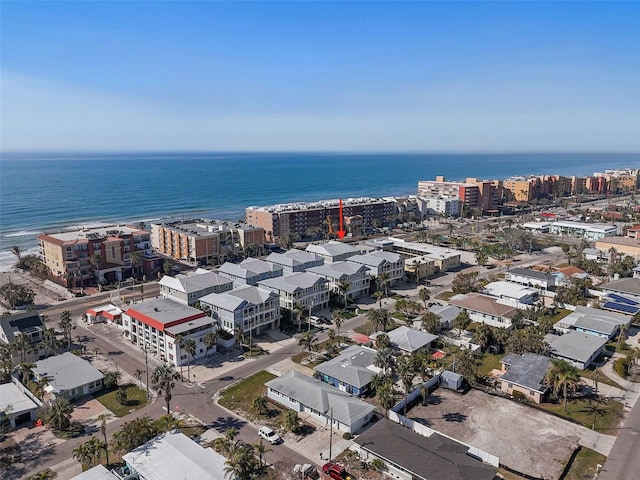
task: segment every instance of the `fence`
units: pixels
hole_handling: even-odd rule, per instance
[[[11,380],[18,389],[35,403],[38,407],[42,407],[43,404],[41,400],[36,397],[32,392],[19,381],[19,379],[12,375]]]

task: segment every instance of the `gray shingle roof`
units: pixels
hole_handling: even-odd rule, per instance
[[[550,353],[566,358],[576,360],[585,363],[590,359],[592,355],[606,344],[607,339],[598,336],[585,333],[571,331],[561,336],[549,335],[545,336],[545,339],[550,346]]]
[[[341,261],[332,263],[308,269],[308,273],[314,273],[323,277],[338,280],[357,273],[363,273],[368,271],[368,268],[363,265],[353,263],[346,261]]]
[[[293,370],[264,384],[270,388],[286,395],[328,416],[330,409],[333,409],[333,418],[341,423],[351,426],[371,413],[375,407],[345,392],[339,390],[323,382],[306,376]]]
[[[0,317],[0,327],[4,331],[8,344],[14,340],[16,334],[29,334],[38,330],[45,330],[45,325],[37,311],[28,311],[22,313],[11,315],[4,317]]]
[[[610,336],[622,325],[628,325],[631,321],[631,317],[626,315],[582,306],[578,306],[574,312],[559,320],[556,324],[559,328],[571,327],[583,329]]]
[[[467,454],[469,447],[435,433],[428,437],[423,436],[410,429],[385,419],[379,421],[355,439],[358,444],[375,455],[403,468],[413,474],[414,478],[428,480],[492,480],[497,472],[496,468],[490,466]]]
[[[438,336],[418,330],[411,329],[406,326],[401,326],[387,333],[387,334],[392,345],[399,349],[410,353],[429,345],[430,343],[439,338]]]
[[[283,253],[272,252],[266,259],[266,261],[280,265],[285,265],[292,268],[305,265],[309,263],[313,263],[317,262],[320,264],[324,264],[324,259],[314,253],[296,249],[291,249]]]
[[[510,268],[507,272],[515,275],[523,276],[548,281],[554,278],[552,274],[539,271],[531,269],[527,269],[518,267],[514,268]]]
[[[351,346],[346,349],[338,356],[315,367],[316,371],[334,378],[349,385],[361,388],[367,385],[371,382],[371,378],[375,375],[378,369],[374,367],[372,368],[377,352],[370,348],[359,346]]]
[[[49,384],[59,391],[67,391],[101,379],[103,378],[103,374],[88,362],[70,352],[66,352],[60,355],[53,356],[35,363],[33,370],[36,375],[49,378]]]
[[[508,365],[507,372],[502,375],[501,379],[534,391],[543,392],[548,389],[543,385],[545,376],[551,365],[551,360],[547,357],[531,353],[527,353],[520,355],[510,353],[501,358],[501,363]]]
[[[196,273],[187,275],[178,275],[173,277],[166,275],[159,281],[159,285],[164,285],[170,288],[187,293],[197,292],[211,287],[233,283],[232,280],[215,272]]]
[[[640,295],[640,278],[620,278],[622,279],[614,280],[601,286],[603,290],[608,290],[636,295]]]
[[[317,284],[320,285],[326,283],[325,279],[316,275],[304,272],[297,273],[293,273],[270,279],[259,282],[259,286],[286,292],[292,294],[298,290],[302,290],[310,288]]]

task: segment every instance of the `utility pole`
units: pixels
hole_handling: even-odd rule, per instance
[[[310,332],[311,328],[311,317],[312,309],[314,305],[314,303],[312,300],[309,305],[308,325],[308,332]]]
[[[597,416],[598,412],[599,404],[598,387],[598,383],[599,367],[597,367],[595,371],[595,386],[596,406],[594,412],[594,416],[593,421],[592,430],[595,430]]]
[[[148,351],[147,346],[145,341],[144,347],[145,357],[145,362],[146,382],[146,394],[147,400],[148,402],[150,398],[149,383],[149,376],[148,355]]]
[[[330,433],[329,452],[329,463],[333,462],[332,461],[332,444],[333,416],[333,408],[330,408]]]

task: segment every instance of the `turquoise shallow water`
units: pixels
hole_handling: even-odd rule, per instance
[[[640,154],[332,154],[310,153],[134,153],[105,154],[101,153],[51,154],[41,153],[4,153],[0,161],[0,268],[15,261],[8,251],[16,243],[27,250],[37,246],[37,233],[88,224],[146,220],[195,215],[227,219],[243,219],[245,206],[342,197],[397,195],[415,193],[418,181],[441,175],[453,180],[474,177],[489,179],[504,178],[512,175],[543,174],[584,175],[609,168],[640,167]]]

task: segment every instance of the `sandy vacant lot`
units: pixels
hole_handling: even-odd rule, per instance
[[[515,403],[506,399],[492,396],[473,389],[463,396],[444,389],[437,389],[429,399],[428,405],[415,407],[407,414],[410,418],[471,445],[498,456],[501,463],[524,473],[543,478],[558,478],[571,453],[578,443],[584,428],[551,415]]]

